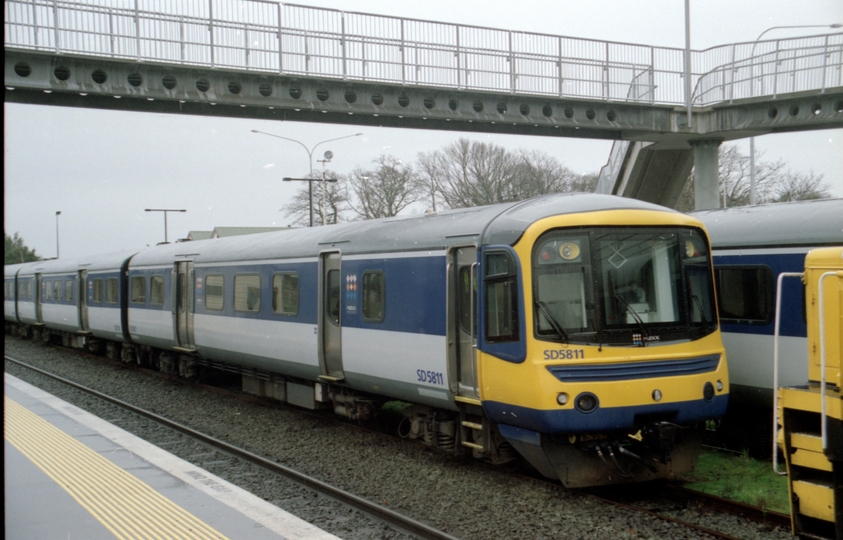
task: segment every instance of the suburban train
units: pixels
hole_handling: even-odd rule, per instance
[[[555,194],[507,204],[217,239],[160,245],[142,250],[70,260],[58,259],[5,267],[5,313],[7,328],[43,340],[61,339],[65,345],[102,349],[110,356],[189,376],[211,367],[241,374],[244,390],[312,409],[327,408],[354,420],[370,419],[387,400],[406,403],[401,433],[445,452],[502,463],[522,457],[544,475],[572,488],[676,477],[694,468],[706,422],[725,414],[729,395],[729,373],[717,317],[711,253],[706,232],[698,220],[666,208],[634,200],[596,194]]]
[[[801,281],[805,288],[805,309],[808,329],[806,347],[796,359],[806,367],[807,377],[797,385],[786,385],[778,388],[777,441],[785,457],[793,535],[802,538],[840,540],[843,536],[843,392],[843,287],[843,246],[811,250],[805,258],[804,271],[788,276],[793,281]],[[775,315],[784,320],[784,311]]]
[[[754,456],[769,457],[772,446],[770,425],[774,408],[773,359],[776,295],[776,285],[779,275],[786,272],[802,272],[806,255],[811,249],[843,245],[843,199],[820,199],[694,212],[690,214],[704,224],[711,238],[722,339],[729,359],[731,388],[729,408],[716,437],[717,442],[737,448],[748,449]],[[806,348],[806,322],[803,285],[796,280],[785,280],[780,304],[786,316],[782,318],[779,343],[781,362],[779,377],[781,384],[790,385],[802,384],[807,378],[807,366],[801,359]]]

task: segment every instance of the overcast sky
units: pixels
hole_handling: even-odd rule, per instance
[[[578,173],[597,172],[607,160],[612,142],[562,138],[469,134],[448,132],[122,112],[12,104],[4,104],[5,232],[18,232],[43,258],[56,256],[56,210],[59,215],[60,253],[63,258],[153,245],[164,238],[163,215],[144,212],[144,208],[186,208],[189,212],[169,215],[169,240],[186,236],[189,230],[210,230],[217,226],[286,226],[292,221],[280,211],[299,186],[280,182],[282,176],[299,176],[308,173],[307,153],[299,145],[249,132],[254,129],[297,139],[310,147],[322,140],[363,131],[363,136],[320,146],[313,158],[330,149],[335,154],[330,169],[345,174],[357,166],[366,167],[382,153],[413,163],[418,153],[439,149],[460,137],[492,142],[508,148],[541,149]],[[390,0],[298,0],[297,4],[507,29],[679,48],[684,47],[684,2],[680,0],[640,0],[632,3],[609,0],[533,0],[529,2],[445,0],[410,2]],[[728,43],[754,41],[767,27],[843,23],[843,0],[811,0],[795,3],[791,0],[691,0],[691,47],[697,50]],[[787,134],[756,137],[756,148],[764,160],[785,160],[794,171],[815,171],[831,184],[834,196],[843,196],[843,129]],[[824,32],[820,29],[768,31],[765,39]],[[746,153],[749,143],[738,141]]]

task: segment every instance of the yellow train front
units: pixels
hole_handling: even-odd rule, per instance
[[[807,362],[808,384],[791,387],[783,387],[778,390],[778,418],[782,426],[778,437],[787,463],[793,532],[801,537],[843,540],[843,395],[840,390],[843,386],[843,246],[811,250],[805,258],[805,271],[801,276],[805,289],[805,316],[807,320]],[[780,317],[802,316],[802,314],[776,314]]]
[[[529,224],[511,246],[484,245],[481,250],[478,295],[483,328],[479,329],[477,360],[478,393],[485,417],[495,425],[500,435],[545,476],[558,479],[567,487],[579,487],[676,477],[694,468],[706,421],[725,414],[729,387],[727,363],[717,322],[711,258],[707,237],[700,223],[684,215],[644,203],[630,202],[546,217]],[[510,220],[515,228],[517,208]],[[483,238],[494,240],[494,230]]]

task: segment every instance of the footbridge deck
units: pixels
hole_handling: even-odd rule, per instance
[[[723,141],[768,133],[843,127],[843,33],[725,45],[690,53],[692,119],[688,122],[683,49],[602,41],[317,8],[257,0],[5,0],[5,101],[126,110],[501,133],[608,139],[639,142],[638,146],[623,144],[613,156],[608,192],[616,192],[631,149],[689,153],[694,141]],[[691,165],[674,163],[655,168],[685,170]]]

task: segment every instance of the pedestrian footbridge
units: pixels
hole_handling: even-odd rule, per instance
[[[717,207],[717,146],[724,141],[769,133],[843,127],[843,32],[798,38],[724,45],[686,54],[682,49],[601,41],[316,8],[258,0],[5,0],[5,100],[11,102],[123,110],[431,129],[617,140],[599,182],[598,190],[673,205],[691,168],[696,163],[697,207]]]

